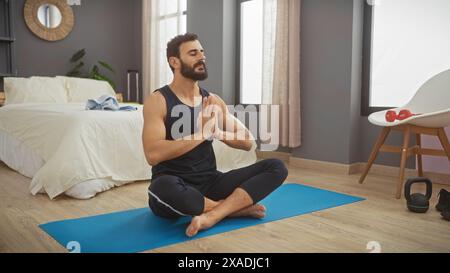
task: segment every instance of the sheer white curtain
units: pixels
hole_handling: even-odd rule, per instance
[[[279,113],[278,136],[280,146],[293,148],[301,146],[301,132],[300,89],[300,20],[301,0],[260,0],[264,2],[263,11],[263,62],[262,69],[263,73],[262,82],[262,104],[274,105],[278,105]]]
[[[293,148],[301,146],[301,133],[300,88],[300,20],[301,0],[277,0],[277,7],[276,34],[275,50],[273,87],[272,96],[272,104],[280,106],[280,146]]]
[[[142,0],[142,43],[143,41],[142,50],[142,67],[143,71],[142,72],[143,94],[144,100],[151,91],[156,89],[156,75],[151,68],[156,67],[151,63],[156,61],[155,55],[157,47],[156,44],[156,22],[155,24],[156,12],[155,1],[149,0]]]
[[[144,98],[151,92],[164,85],[169,83],[172,79],[173,75],[167,62],[166,55],[166,50],[167,42],[178,34],[182,34],[186,32],[186,12],[187,0],[142,0],[142,29],[143,43],[142,50],[143,62],[142,66],[143,88]]]

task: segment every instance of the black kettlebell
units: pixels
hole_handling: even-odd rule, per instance
[[[429,206],[429,201],[431,197],[432,193],[432,183],[429,179],[421,177],[416,178],[408,179],[405,185],[405,189],[404,193],[407,201],[407,206],[410,211],[418,213],[424,213],[428,210]],[[411,194],[411,186],[416,183],[426,183],[426,194],[418,193]]]

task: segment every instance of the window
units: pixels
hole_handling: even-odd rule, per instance
[[[241,56],[240,65],[240,91],[241,89],[240,100],[242,104],[261,104],[262,92],[262,36],[263,31],[262,16],[262,0],[254,0],[252,1],[246,1],[241,3],[241,11],[240,16],[241,20],[240,47]]]
[[[275,42],[276,4],[276,0],[240,0],[238,13],[239,19],[239,34],[238,41],[239,55],[238,67],[239,74],[238,78],[239,90],[239,103],[244,104],[258,104],[267,103],[271,100],[271,96]]]
[[[450,0],[399,0],[393,1],[379,0],[377,1],[369,1],[372,5],[366,4],[365,13],[365,60],[363,76],[363,113],[367,114],[388,107],[399,107],[407,103],[423,83],[438,73],[450,68],[450,37],[448,33],[450,26]]]
[[[157,52],[158,56],[158,62],[160,65],[160,69],[155,69],[158,74],[156,78],[158,82],[156,86],[160,87],[166,84],[172,80],[173,74],[167,62],[166,52],[167,42],[177,35],[186,33],[187,0],[164,0],[162,1],[157,1],[158,5],[157,10],[159,11],[156,32],[159,48]]]

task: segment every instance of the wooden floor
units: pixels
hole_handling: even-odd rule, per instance
[[[433,198],[431,202],[432,208],[425,214],[415,214],[407,211],[404,199],[398,200],[394,198],[396,178],[370,174],[363,185],[358,184],[358,175],[339,175],[296,168],[289,165],[288,183],[298,183],[362,197],[368,200],[356,203],[238,230],[157,249],[149,252],[368,252],[367,243],[375,241],[380,245],[382,252],[450,252],[450,222],[442,219],[440,215],[434,208],[438,191],[442,188],[450,189],[449,186],[434,185]],[[13,171],[0,162],[0,252],[66,252],[65,248],[60,245],[38,227],[37,225],[51,221],[88,216],[147,206],[147,192],[148,182],[140,182],[107,191],[90,200],[78,200],[62,197],[52,201],[45,195],[32,196],[27,189],[31,180]]]

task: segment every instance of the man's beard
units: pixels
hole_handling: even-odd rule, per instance
[[[202,61],[197,62],[192,68],[187,65],[181,60],[180,59],[181,65],[181,74],[185,77],[191,79],[195,81],[202,81],[208,78],[208,74],[206,66],[206,64]],[[194,71],[198,66],[202,66],[203,64],[204,71],[198,72]]]

